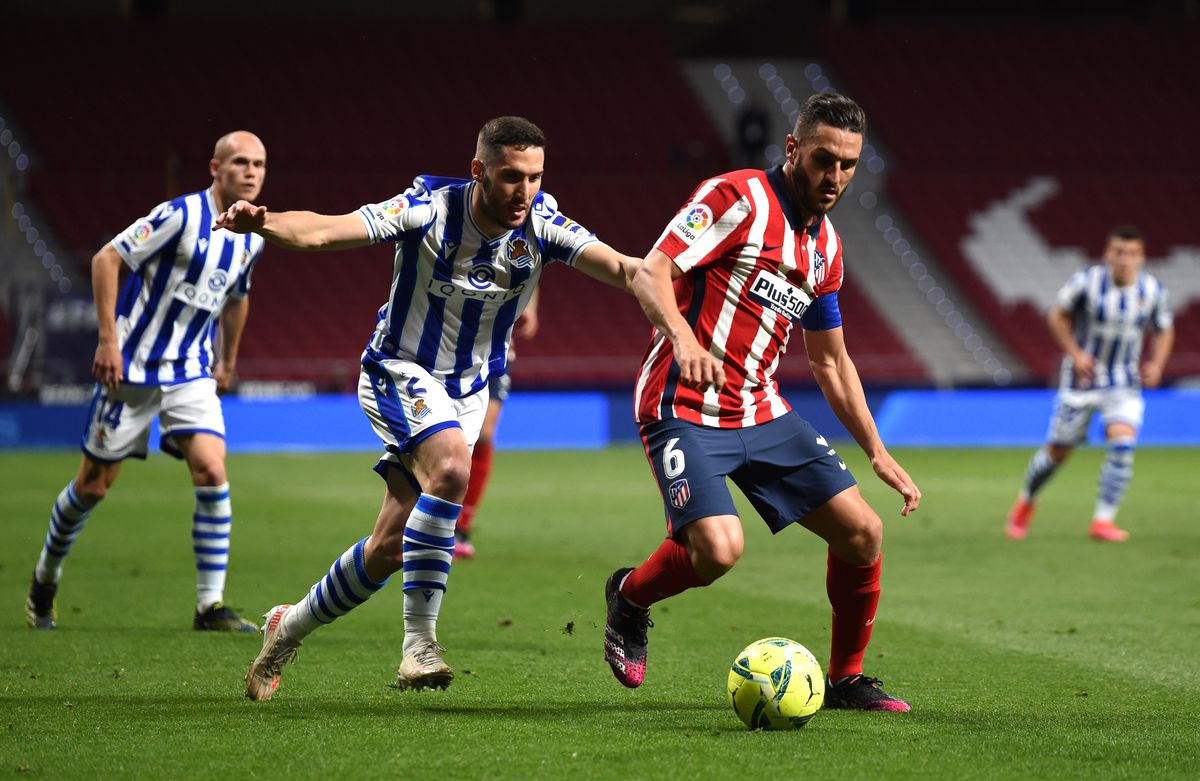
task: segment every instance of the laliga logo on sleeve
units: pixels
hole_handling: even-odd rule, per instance
[[[694,204],[686,208],[680,215],[679,219],[671,230],[686,242],[691,244],[713,223],[713,215],[711,209],[706,204]]]
[[[403,197],[397,197],[387,202],[383,207],[383,212],[389,216],[394,216],[404,209],[406,205],[405,201]]]
[[[145,222],[141,222],[134,229],[132,237],[132,241],[135,245],[142,243],[150,237],[152,230],[150,225]]]

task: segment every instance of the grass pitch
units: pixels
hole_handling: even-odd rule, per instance
[[[448,692],[401,692],[389,687],[400,658],[402,599],[397,585],[308,639],[271,704],[244,701],[242,675],[260,645],[256,636],[215,636],[190,630],[194,591],[190,538],[191,492],[184,468],[164,456],[128,464],[109,499],[94,513],[66,565],[55,632],[31,632],[23,624],[22,604],[54,496],[77,467],[76,453],[0,454],[0,776],[45,777],[713,779],[754,777],[989,779],[1177,779],[1200,777],[1200,526],[1196,522],[1198,451],[1143,449],[1120,522],[1134,533],[1125,546],[1086,540],[1101,452],[1081,451],[1047,487],[1029,539],[1017,544],[1002,538],[1002,522],[1030,454],[1025,451],[896,451],[926,494],[921,510],[908,520],[856,451],[844,445],[845,457],[887,525],[883,599],[866,669],[915,706],[910,715],[821,712],[798,733],[747,732],[725,703],[724,682],[733,654],[757,637],[785,634],[827,658],[829,624],[822,543],[797,526],[773,538],[746,507],[747,552],[736,569],[712,587],[687,593],[655,608],[647,684],[630,692],[614,682],[602,658],[603,581],[615,567],[640,563],[663,534],[659,500],[640,449],[571,453],[500,453],[476,530],[477,560],[455,563],[439,634],[459,675]],[[383,493],[369,454],[230,457],[235,520],[227,601],[250,615],[301,597],[337,555],[369,531]]]

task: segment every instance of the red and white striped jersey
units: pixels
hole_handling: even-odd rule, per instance
[[[790,410],[773,376],[796,321],[811,331],[842,325],[836,300],[843,276],[842,245],[827,215],[806,229],[793,204],[781,169],[735,171],[703,182],[660,237],[655,247],[668,255],[685,274],[673,283],[679,312],[688,320],[701,346],[723,362],[726,383],[721,389],[693,390],[681,384],[670,341],[656,330],[644,358],[635,389],[636,420],[640,423],[675,418],[720,428],[744,428],[774,420]]]

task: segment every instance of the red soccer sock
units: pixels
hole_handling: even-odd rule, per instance
[[[882,555],[871,565],[853,565],[840,560],[831,551],[828,555],[827,570],[827,593],[833,610],[831,648],[828,673],[830,680],[835,682],[846,676],[862,672],[862,661],[871,636],[880,594],[880,579]]]
[[[690,588],[707,585],[696,575],[685,546],[668,537],[647,560],[628,575],[620,591],[627,600],[641,607],[648,608],[654,603],[675,595]]]
[[[463,503],[463,507],[456,526],[456,531],[465,534],[470,534],[472,521],[477,507],[485,490],[491,471],[494,448],[490,441],[486,443],[480,442],[475,445],[472,455],[469,484]]]

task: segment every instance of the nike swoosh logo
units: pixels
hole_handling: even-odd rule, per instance
[[[782,245],[763,245],[761,249],[761,253],[765,253],[780,249]]]

